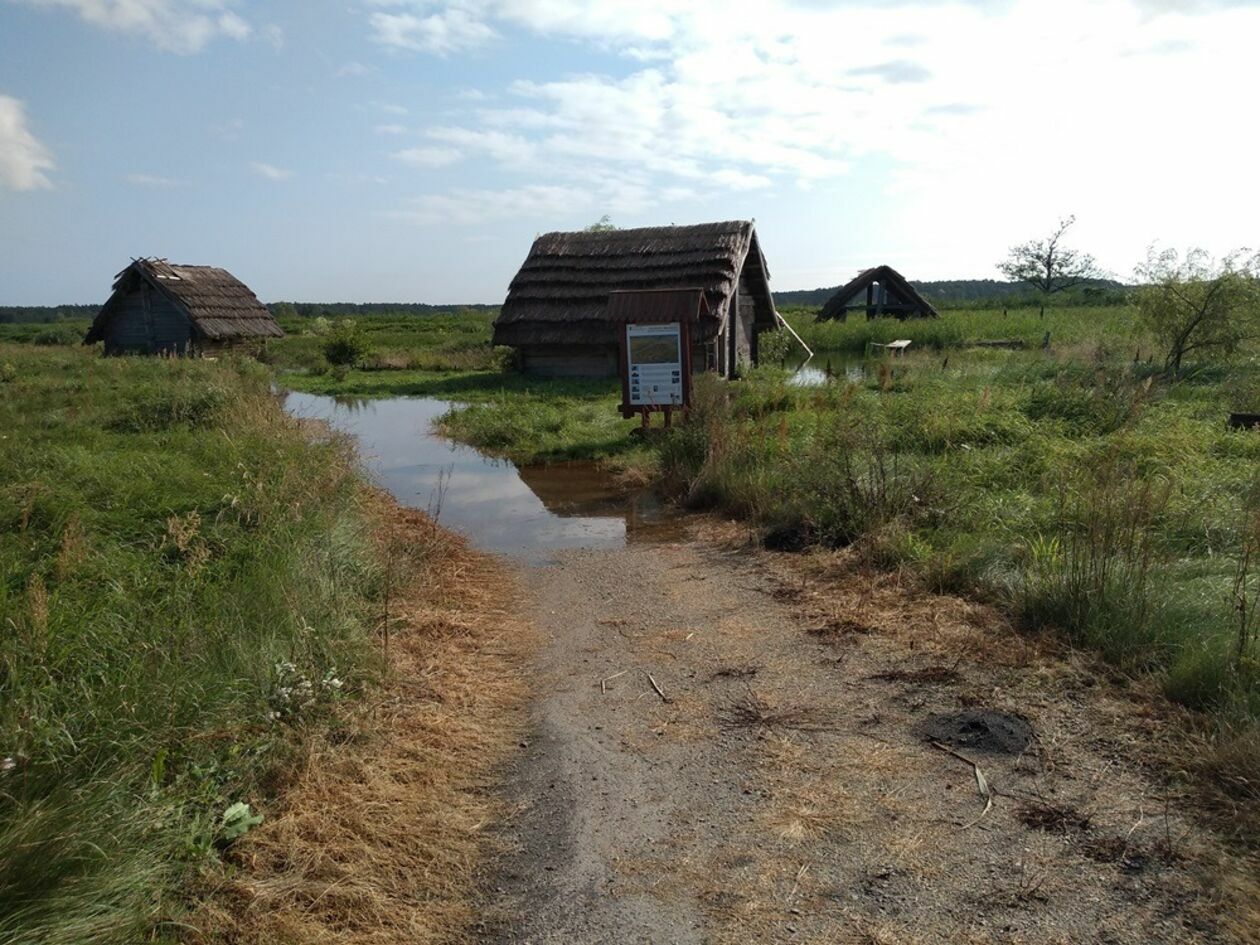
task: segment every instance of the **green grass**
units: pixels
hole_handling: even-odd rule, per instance
[[[1260,662],[1253,644],[1238,658],[1231,594],[1241,548],[1256,526],[1260,435],[1227,429],[1232,380],[1246,388],[1257,367],[1242,364],[1231,373],[1170,384],[1124,361],[1082,363],[1050,352],[954,351],[947,366],[931,351],[884,363],[859,384],[839,381],[815,390],[789,387],[784,373],[766,369],[729,388],[702,383],[693,425],[667,441],[661,463],[675,491],[695,505],[720,508],[761,522],[773,543],[841,545],[857,543],[882,563],[910,568],[936,589],[978,595],[1004,605],[1030,630],[1054,627],[1128,668],[1161,674],[1169,694],[1189,705],[1250,724],[1260,716]]]
[[[390,316],[378,315],[353,317],[350,321],[363,335],[370,352],[359,366],[372,371],[471,371],[503,368],[505,353],[490,346],[491,326],[496,313],[476,310],[467,310],[458,313]],[[322,352],[323,340],[330,326],[330,319],[290,317],[279,320],[287,336],[268,344],[266,359],[279,370],[321,375],[331,370]]]
[[[269,393],[269,374],[256,365],[186,360],[104,359],[87,349],[0,346],[0,850],[0,943],[129,943],[149,939],[179,919],[183,891],[224,842],[220,818],[230,803],[266,800],[269,775],[284,763],[304,726],[321,724],[331,703],[375,672],[366,641],[382,570],[371,537],[371,517],[350,455],[339,442],[310,442]]]
[[[8,342],[41,345],[77,345],[81,343],[91,322],[86,319],[68,319],[50,323],[0,323],[0,343]]]
[[[1125,306],[1050,308],[1043,319],[1036,309],[1010,309],[1008,315],[993,309],[950,309],[935,319],[867,319],[861,314],[852,315],[845,321],[816,321],[817,308],[798,307],[786,309],[781,313],[812,348],[818,350],[862,354],[870,342],[885,343],[901,338],[911,339],[917,349],[928,348],[940,351],[962,347],[979,340],[1019,340],[1031,348],[1041,347],[1047,333],[1053,346],[1060,349],[1069,346],[1099,346],[1118,355],[1132,357],[1140,347],[1143,357],[1150,355],[1149,345],[1136,329],[1135,309]]]

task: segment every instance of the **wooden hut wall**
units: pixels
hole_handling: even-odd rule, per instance
[[[605,378],[619,376],[619,350],[617,345],[589,345],[541,344],[536,345],[523,345],[519,347],[522,371],[545,377]]]
[[[186,315],[160,293],[154,290],[146,282],[140,282],[115,303],[115,309],[105,329],[105,352],[111,354],[134,353],[186,353],[191,339],[191,324]]]
[[[756,301],[748,277],[746,266],[741,272],[736,298],[737,302],[732,325],[735,331],[736,373],[756,363],[756,333],[755,329],[756,311]]]

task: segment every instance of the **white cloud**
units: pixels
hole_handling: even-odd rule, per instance
[[[250,164],[251,170],[257,175],[266,179],[277,182],[286,180],[293,176],[293,171],[289,169],[283,169],[268,163],[255,161]]]
[[[461,154],[457,149],[449,148],[422,147],[398,151],[391,155],[394,159],[417,166],[433,168],[447,166],[454,163],[460,159]]]
[[[383,135],[399,135],[404,134],[407,130],[406,126],[399,124],[394,124],[377,124],[373,129],[375,133]]]
[[[1260,3],[1220,0],[1061,0],[1050,17],[1042,0],[804,3],[785,0],[612,0],[373,0],[376,39],[401,49],[449,54],[526,33],[588,46],[587,68],[603,54],[609,65],[575,76],[539,67],[499,90],[500,107],[475,103],[423,131],[434,143],[494,162],[510,183],[581,191],[588,206],[658,206],[676,199],[800,187],[830,196],[817,210],[839,220],[855,206],[880,212],[855,221],[846,238],[858,253],[898,245],[929,275],[985,270],[1008,246],[1069,211],[1081,216],[1077,237],[1114,269],[1125,271],[1147,241],[1159,235],[1223,248],[1246,242],[1260,213],[1260,188],[1239,186],[1253,177],[1247,158],[1260,147],[1260,133],[1238,118],[1238,109],[1260,82],[1260,64],[1249,47],[1260,30]],[[424,213],[489,214],[481,190],[452,203],[435,197]],[[850,268],[870,261],[865,256],[843,261]],[[387,38],[380,17],[394,17]]]
[[[586,189],[562,186],[531,185],[520,188],[497,190],[477,190],[457,189],[445,194],[426,195],[409,202],[406,207],[384,214],[388,218],[415,224],[431,224],[452,223],[460,225],[472,225],[499,219],[522,218],[544,218],[576,212],[591,212],[597,205],[594,196]]]
[[[409,12],[399,13],[374,12],[371,16],[371,22],[377,41],[385,46],[440,55],[446,55],[475,48],[495,38],[495,31],[473,14],[457,6],[425,16]]]
[[[337,77],[360,77],[368,75],[373,71],[372,68],[358,61],[350,61],[338,68],[334,74]]]
[[[137,186],[159,189],[170,189],[185,186],[185,182],[175,179],[142,173],[133,173],[126,176],[127,182]]]
[[[232,0],[15,0],[33,6],[67,9],[77,13],[84,21],[108,30],[144,36],[160,48],[177,53],[195,53],[220,36],[242,41],[252,36],[252,27],[231,9]]]
[[[218,18],[217,24],[220,32],[227,37],[240,41],[247,39],[252,35],[252,27],[238,15],[229,11],[221,14]]]
[[[26,191],[53,187],[48,175],[55,167],[50,151],[29,129],[24,104],[16,98],[0,93],[0,184],[16,191]]]
[[[259,34],[263,40],[273,47],[277,51],[283,49],[286,39],[283,28],[277,24],[268,24],[262,28]]]

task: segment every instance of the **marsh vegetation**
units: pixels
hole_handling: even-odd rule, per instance
[[[700,383],[690,424],[646,443],[614,412],[618,396],[613,383],[538,380],[495,368],[492,351],[470,331],[459,339],[486,359],[478,369],[379,371],[368,361],[339,381],[326,374],[289,375],[287,382],[306,389],[351,391],[358,395],[424,394],[459,402],[441,421],[450,436],[521,462],[598,458],[635,482],[654,482],[681,503],[745,518],[759,526],[767,543],[784,548],[854,545],[878,565],[916,575],[928,588],[996,601],[1028,632],[1058,631],[1129,672],[1153,675],[1171,698],[1216,720],[1209,727],[1238,791],[1253,791],[1260,760],[1254,725],[1260,714],[1260,656],[1256,653],[1256,544],[1260,537],[1260,436],[1228,427],[1228,415],[1260,405],[1260,361],[1244,344],[1212,349],[1173,370],[1165,341],[1135,306],[1071,306],[1039,312],[1037,308],[953,310],[936,320],[816,322],[811,308],[783,312],[817,352],[812,364],[860,366],[816,387],[793,385],[791,357],[752,371],[735,384]],[[912,338],[910,354],[894,359],[866,358],[870,344]],[[1011,342],[1009,347],[976,347],[975,341]]]

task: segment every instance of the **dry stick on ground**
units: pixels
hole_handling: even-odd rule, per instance
[[[947,746],[938,742],[932,741],[931,746],[956,758],[968,764],[972,767],[980,796],[985,800],[985,805],[980,815],[970,822],[964,825],[959,829],[967,829],[975,825],[989,812],[993,805],[993,793],[990,788],[987,779],[976,762]]]
[[[620,677],[626,674],[629,670],[625,670],[604,678],[600,680],[601,693],[606,695],[607,689],[607,683]]]
[[[650,672],[645,671],[645,674],[651,685],[663,702],[667,704],[671,702]]]

